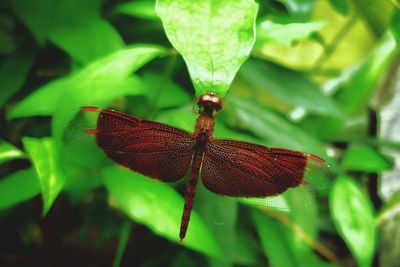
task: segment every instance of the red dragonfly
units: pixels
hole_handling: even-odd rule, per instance
[[[222,107],[222,100],[213,93],[200,95],[197,103],[199,108],[199,116],[196,122],[194,133],[190,133],[164,124],[139,118],[112,110],[93,107],[82,107],[81,110],[88,112],[99,112],[96,129],[83,130],[86,134],[95,135],[97,145],[114,161],[146,176],[166,182],[174,182],[183,178],[190,168],[190,177],[187,185],[184,208],[180,228],[180,243],[185,237],[193,205],[199,173],[205,187],[211,191],[220,195],[250,198],[259,198],[279,195],[291,188],[311,185],[311,190],[323,188],[329,183],[329,167],[323,159],[313,155],[291,150],[276,148],[271,148],[260,145],[245,142],[213,138],[214,123],[214,116]],[[305,175],[306,172],[319,174],[313,177]]]

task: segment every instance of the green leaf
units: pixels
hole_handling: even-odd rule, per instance
[[[318,21],[301,23],[295,23],[281,24],[275,23],[268,19],[261,22],[257,25],[257,36],[256,45],[260,46],[268,44],[273,43],[277,44],[290,45],[301,40],[309,38],[313,33],[321,29],[326,23]]]
[[[247,59],[255,41],[255,22],[258,6],[253,0],[224,1],[191,1],[181,0],[177,1],[167,0],[157,0],[156,11],[163,23],[165,31],[171,43],[183,57],[188,67],[190,75],[196,91],[197,96],[209,92],[216,92],[219,96],[224,97],[234,77],[242,63]]]
[[[346,128],[346,124],[354,124],[355,119],[363,113],[368,105],[373,94],[380,84],[382,80],[387,73],[387,69],[395,56],[396,46],[393,36],[387,34],[380,40],[374,50],[364,59],[360,62],[348,68],[341,73],[340,76],[326,82],[324,87],[332,91],[337,92],[334,97],[337,105],[345,116],[341,118],[311,117],[303,122],[303,128],[325,139],[332,139],[339,140],[344,134],[345,138],[350,137],[348,133],[343,133]]]
[[[384,34],[388,27],[389,21],[391,17],[390,15],[395,8],[394,4],[391,3],[394,1],[386,1],[364,0],[356,0],[352,1],[359,16],[362,17],[364,22],[368,28],[376,37],[380,37]]]
[[[54,15],[55,9],[54,0],[15,0],[10,2],[11,6],[18,17],[29,29],[40,44],[44,44],[53,25],[51,22],[54,16],[49,16],[50,13]],[[36,12],[31,12],[34,10]]]
[[[155,0],[135,0],[137,1],[128,2],[120,4],[116,7],[114,11],[118,13],[124,14],[139,18],[144,19],[155,21],[159,21],[159,17],[157,15],[155,11]]]
[[[233,254],[234,263],[239,266],[261,266],[259,256],[259,246],[256,239],[251,235],[244,231],[240,231],[236,226],[236,235],[235,250]],[[240,222],[240,216],[238,219]]]
[[[239,77],[251,88],[257,92],[262,98],[270,102],[272,106],[283,106],[290,104],[293,106],[301,107],[311,112],[336,116],[340,115],[340,110],[332,99],[322,93],[320,87],[307,76],[298,72],[293,71],[269,62],[258,60],[249,60],[244,64],[239,73]]]
[[[30,168],[29,169],[21,170],[8,176],[0,181],[0,210],[8,208],[16,205],[17,204],[30,199],[40,193],[40,189],[37,177],[34,169]]]
[[[372,94],[386,73],[387,69],[395,54],[396,48],[395,40],[391,34],[386,34],[380,41],[373,52],[362,62],[357,66],[355,71],[353,68],[350,69],[351,73],[347,81],[340,90],[336,98],[337,103],[348,116],[358,112],[367,105]]]
[[[375,217],[371,202],[366,193],[354,182],[352,177],[345,175],[340,175],[337,180],[331,192],[330,199],[330,205],[331,215],[338,231],[346,243],[355,259],[356,259],[360,267],[367,267],[371,266],[375,251],[376,241],[376,234]]]
[[[147,88],[146,93],[147,98],[148,96],[149,103],[159,109],[164,108],[168,108],[180,106],[191,102],[192,98],[183,88],[169,79],[164,78],[156,73],[148,72],[143,75],[143,78]]]
[[[79,71],[70,75],[56,80],[38,89],[32,94],[19,103],[8,115],[9,119],[27,116],[50,116],[55,114],[63,104],[72,105],[68,109],[85,105],[104,105],[114,98],[124,95],[135,95],[143,92],[144,88],[139,78],[134,76],[129,77],[129,75],[156,57],[164,53],[164,49],[160,47],[149,45],[136,45],[119,51],[96,61]],[[36,104],[41,102],[41,106]]]
[[[45,216],[62,189],[65,181],[65,178],[58,161],[57,157],[58,155],[54,141],[50,138],[39,139],[27,137],[24,137],[23,142],[25,149],[30,157],[37,174],[43,200],[43,216]]]
[[[4,105],[10,96],[11,96],[22,87],[24,83],[29,71],[31,67],[36,54],[36,48],[29,47],[18,51],[8,57],[1,63],[0,68],[0,82],[1,86],[0,95],[0,107]]]
[[[166,184],[155,181],[129,170],[118,167],[110,167],[103,170],[103,175],[106,187],[109,192],[111,199],[115,202],[117,207],[126,213],[129,217],[138,222],[147,226],[155,233],[168,239],[172,242],[178,243],[179,237],[179,232],[184,200],[176,191]],[[196,212],[194,210],[191,216],[190,223],[184,243],[188,247],[213,257],[221,257],[221,252],[214,239]]]
[[[345,170],[350,170],[370,172],[380,172],[384,170],[389,169],[392,165],[390,161],[381,154],[371,147],[369,146],[360,146],[354,145],[347,149],[346,149],[345,153],[341,162],[341,167]]]
[[[290,267],[299,266],[289,244],[285,237],[285,233],[287,229],[277,221],[257,211],[253,211],[251,215],[256,227],[258,235],[259,235],[264,253],[267,257],[271,267]]]
[[[400,49],[400,26],[399,28],[400,22],[400,9],[396,9],[393,13],[391,21],[391,31],[395,38],[397,43],[397,47],[399,51]]]
[[[123,47],[123,41],[121,37],[111,24],[105,20],[100,16],[102,0],[81,1],[77,0],[62,0],[58,1],[46,0],[16,0],[11,2],[13,8],[20,19],[25,23],[35,36],[39,43],[43,44],[47,38],[69,54],[73,58],[79,62],[86,63],[115,51]]]
[[[342,15],[345,16],[346,16],[349,14],[350,10],[350,5],[349,0],[329,0],[330,3],[333,8]]]
[[[0,141],[0,164],[5,162],[9,160],[21,158],[26,158],[26,154],[22,151],[12,145],[1,140]]]
[[[222,259],[215,260],[215,259],[210,260],[210,264],[213,266],[231,266],[233,263],[236,246],[235,245],[237,241],[237,231],[236,227],[238,211],[238,204],[235,200],[219,196],[211,192],[200,183],[197,185],[196,196],[196,211],[200,214],[208,228],[221,248],[224,256]]]
[[[236,128],[244,129],[253,133],[267,142],[267,145],[278,147],[284,147],[317,155],[327,158],[324,146],[319,140],[311,136],[283,117],[272,111],[255,103],[253,101],[243,98],[238,98],[232,95],[231,94],[225,105],[224,112],[221,112],[220,116],[224,116],[226,123]]]

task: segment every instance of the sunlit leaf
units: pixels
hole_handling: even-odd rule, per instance
[[[159,17],[157,15],[155,11],[155,0],[135,0],[137,1],[126,2],[119,5],[115,8],[115,12],[128,15],[139,18],[151,20],[159,21]]]
[[[359,14],[363,19],[368,26],[369,30],[373,32],[377,38],[378,37],[382,36],[386,30],[390,20],[391,14],[394,9],[394,5],[389,1],[362,0],[356,0],[352,2],[355,6]]]
[[[386,73],[387,68],[392,60],[396,50],[396,44],[392,34],[386,34],[380,41],[376,48],[358,67],[349,78],[347,82],[343,86],[336,97],[338,104],[346,114],[350,115],[360,111],[361,108],[365,107],[375,89]]]
[[[10,144],[5,142],[0,139],[0,164],[9,160],[21,158],[26,158],[26,154],[22,151]]]
[[[379,172],[387,169],[392,166],[391,162],[381,154],[371,147],[367,146],[358,146],[354,145],[349,147],[345,152],[341,163],[341,167],[346,170],[352,170],[370,172]]]
[[[33,62],[36,53],[36,49],[31,47],[16,52],[5,59],[0,65],[0,82],[1,86],[0,95],[0,107],[4,105],[4,104],[8,99],[11,96],[20,89],[23,85]]]
[[[27,137],[23,139],[24,146],[29,156],[36,171],[43,200],[43,215],[46,215],[55,200],[61,191],[65,182],[65,178],[58,161],[56,147],[54,141],[50,138],[39,139]]]
[[[340,133],[346,129],[347,124],[354,124],[354,119],[365,111],[376,88],[377,88],[387,72],[387,68],[392,61],[396,51],[396,44],[392,35],[386,34],[379,42],[370,55],[357,64],[346,69],[340,76],[328,81],[324,87],[336,93],[334,97],[338,106],[346,117],[340,118],[311,117],[303,123],[303,128],[325,139],[337,139],[341,137]]]
[[[28,27],[32,32],[38,41],[43,44],[47,38],[67,52],[72,58],[83,63],[86,63],[115,51],[123,47],[123,41],[121,37],[111,24],[100,16],[102,1],[98,0],[86,1],[72,0],[61,0],[55,2],[51,0],[16,0],[11,2],[12,6],[19,17]]]
[[[21,170],[17,172],[12,174],[5,178],[0,180],[0,210],[8,208],[13,206],[17,204],[30,199],[40,193],[40,189],[36,173],[35,173],[34,169],[30,168],[25,170]]]
[[[155,181],[129,170],[118,167],[111,167],[105,169],[103,173],[105,184],[110,194],[111,200],[114,205],[126,213],[132,219],[147,226],[155,233],[166,238],[175,243],[179,242],[179,231],[184,202],[183,198],[173,189],[169,185]],[[221,252],[214,238],[211,234],[195,211],[193,211],[191,216],[190,223],[186,237],[184,241],[184,245],[213,257],[221,257]]]
[[[258,24],[257,29],[257,36],[256,45],[263,45],[271,43],[281,44],[286,45],[290,45],[296,42],[310,37],[312,33],[313,33],[321,29],[326,23],[318,21],[311,22],[299,23],[295,23],[281,24],[275,23],[270,20],[265,20]]]
[[[177,1],[167,0],[157,0],[156,10],[162,21],[167,35],[171,43],[182,55],[188,67],[191,78],[195,88],[197,96],[203,93],[214,92],[223,97],[226,93],[234,77],[240,66],[247,58],[253,46],[255,39],[255,22],[258,6],[253,0],[224,1],[191,1],[181,0]]]
[[[371,266],[375,251],[376,241],[376,234],[375,217],[371,202],[366,193],[354,182],[352,177],[345,175],[341,175],[337,180],[331,192],[330,199],[330,207],[332,218],[339,233],[343,238],[360,267],[367,267]]]

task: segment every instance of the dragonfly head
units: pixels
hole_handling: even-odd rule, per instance
[[[221,98],[218,97],[215,93],[211,92],[205,94],[203,94],[200,96],[197,102],[198,106],[199,106],[200,112],[205,112],[209,113],[218,112],[222,109],[223,102]]]

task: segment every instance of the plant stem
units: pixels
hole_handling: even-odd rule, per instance
[[[129,240],[131,229],[131,223],[128,221],[127,221],[122,224],[119,235],[119,240],[117,249],[115,257],[113,263],[113,267],[119,267],[121,264],[122,257],[127,246]]]
[[[334,253],[321,243],[313,238],[307,233],[298,225],[292,222],[289,217],[281,213],[265,208],[261,208],[262,212],[263,212],[276,219],[286,226],[297,236],[312,247],[316,251],[325,258],[332,262],[340,264],[344,264],[340,260]]]

